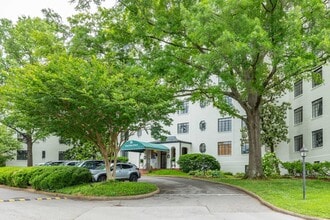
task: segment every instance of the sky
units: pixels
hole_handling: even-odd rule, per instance
[[[23,15],[33,17],[42,17],[42,13],[41,10],[45,8],[51,8],[56,12],[60,14],[63,19],[75,13],[74,5],[69,3],[69,0],[0,0],[0,18],[6,18],[16,22],[18,17]],[[111,5],[114,0],[107,0],[107,6]]]

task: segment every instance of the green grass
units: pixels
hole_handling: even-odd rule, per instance
[[[174,169],[162,169],[158,170],[154,170],[147,174],[150,176],[187,176],[185,177],[189,176],[188,174],[181,171],[182,170]]]
[[[220,179],[213,179],[219,182],[227,183],[231,185],[235,185],[254,193],[264,200],[280,208],[304,215],[326,218],[330,218],[330,182],[321,180],[306,180],[306,200],[303,200],[302,195],[302,179],[283,179],[261,180],[249,180],[222,178]]]
[[[109,181],[111,182],[106,182],[86,184],[75,186],[63,188],[55,191],[55,192],[80,196],[95,196],[110,197],[125,196],[129,196],[145,194],[153,192],[157,190],[157,186],[154,184],[142,182],[129,182]]]
[[[303,200],[302,195],[302,179],[280,179],[258,180],[248,180],[236,178],[232,176],[228,176],[228,178],[206,178],[209,180],[228,184],[240,187],[257,195],[265,201],[275,206],[286,210],[304,215],[330,219],[330,181],[320,180],[313,180],[307,179],[306,184],[306,200]],[[186,174],[179,170],[157,170],[148,175],[152,175],[188,176],[190,175]]]

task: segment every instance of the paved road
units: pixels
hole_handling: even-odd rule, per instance
[[[131,200],[95,201],[86,201],[67,199],[53,198],[44,195],[0,188],[0,206],[0,220],[36,220],[40,219],[55,220],[80,220],[113,219],[118,220],[122,219],[147,220],[173,219],[206,220],[265,220],[298,220],[298,218],[273,211],[259,203],[257,200],[237,190],[222,185],[200,181],[177,178],[159,177],[147,177],[143,176],[140,181],[146,181],[156,183],[160,189],[160,193],[148,198]],[[13,199],[12,202],[7,202],[8,199]],[[15,199],[23,201],[14,202]],[[41,198],[48,199],[40,201]]]

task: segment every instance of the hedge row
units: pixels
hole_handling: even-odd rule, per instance
[[[328,161],[324,161],[326,162],[314,163],[305,162],[306,168],[306,175],[310,177],[318,177],[325,178],[323,177],[329,178],[330,176],[330,162]],[[288,171],[288,175],[293,176],[301,176],[302,174],[302,161],[298,160],[299,161],[287,162],[283,162],[281,163],[282,167]]]
[[[38,190],[51,191],[69,186],[77,185],[79,184],[91,182],[92,178],[90,171],[87,169],[78,167],[62,166],[50,167],[44,166],[46,167],[4,167],[0,168],[0,184],[16,187],[24,188],[31,187]]]

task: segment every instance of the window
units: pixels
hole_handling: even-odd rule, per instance
[[[243,143],[243,145],[241,145],[241,154],[248,154],[249,152],[249,143]]]
[[[218,119],[218,131],[221,132],[227,132],[232,130],[232,121],[230,117],[226,118],[222,118]]]
[[[299,124],[303,122],[303,107],[300,107],[294,110],[294,122],[295,126],[297,124]]]
[[[322,82],[322,67],[323,66],[319,67],[316,69],[314,71],[312,77],[313,75],[312,82],[312,86],[313,88],[321,84]]]
[[[312,147],[315,148],[322,147],[323,145],[323,129],[318,129],[320,130],[313,131],[312,134]]]
[[[219,142],[218,145],[218,155],[231,155],[232,146],[231,141],[227,141],[225,142]]]
[[[42,151],[42,159],[45,159],[46,157],[46,151]]]
[[[177,125],[177,132],[178,134],[185,133],[189,133],[189,123],[180,123],[178,124]]]
[[[300,151],[300,150],[303,146],[303,135],[297,135],[299,136],[295,136],[294,139],[294,151],[296,152]]]
[[[189,102],[187,101],[183,101],[182,105],[180,109],[179,111],[178,109],[178,114],[187,114],[188,112],[189,106]]]
[[[323,108],[322,98],[321,98],[319,99],[318,99],[312,102],[312,118],[314,118],[322,115],[323,113],[323,111],[322,106]]]
[[[201,122],[200,120],[199,127],[201,131],[207,130],[206,129],[206,123],[203,119]]]
[[[140,137],[142,136],[142,129],[139,129],[137,132],[137,136]]]
[[[58,155],[59,160],[64,160],[65,158],[65,151],[60,151],[59,150]]]
[[[233,105],[232,102],[232,98],[228,96],[225,96],[224,98],[226,103],[231,106]]]
[[[294,85],[294,97],[296,97],[303,94],[303,82],[304,81],[301,80],[297,81]]]
[[[205,108],[209,103],[209,102],[205,100],[201,100],[200,102],[200,106],[201,108]]]
[[[17,150],[17,160],[27,160],[27,150]]]

